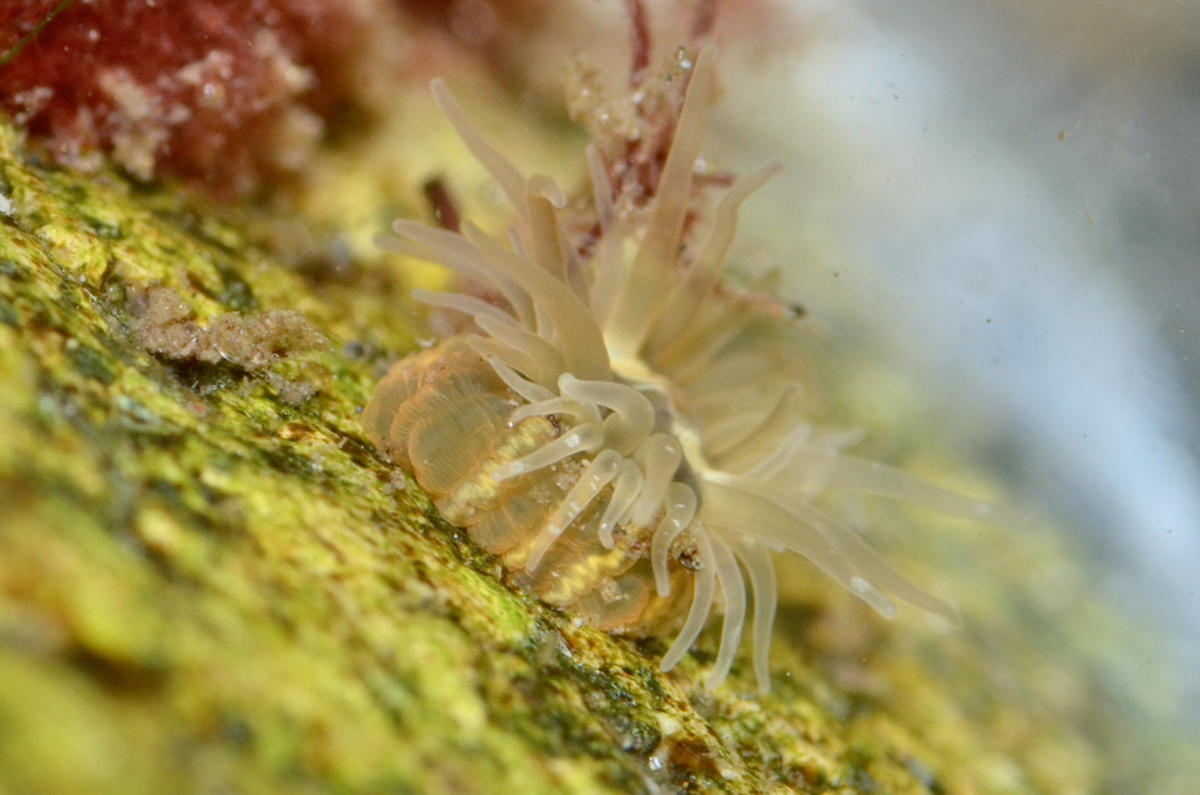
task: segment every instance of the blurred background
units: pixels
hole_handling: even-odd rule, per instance
[[[859,0],[781,4],[798,47],[738,52],[725,77],[751,89],[728,92],[722,103],[728,152],[746,160],[781,157],[787,169],[744,220],[744,240],[790,229],[814,256],[809,262],[784,261],[787,290],[835,329],[829,342],[857,356],[877,359],[921,383],[933,417],[945,417],[947,442],[1004,474],[1019,495],[1076,531],[1095,558],[1098,596],[1126,606],[1162,640],[1152,648],[1113,650],[1135,669],[1141,659],[1173,657],[1178,671],[1195,671],[1200,659],[1200,427],[1200,363],[1195,356],[1200,335],[1200,4],[1163,0],[1145,3],[929,2],[909,4]],[[1200,683],[1184,672],[1188,695],[1180,712],[1200,717]],[[1019,532],[1038,532],[1037,518]]]
[[[774,8],[792,23],[781,27],[794,41],[735,53],[725,77],[740,87],[723,98],[727,151],[745,160],[781,158],[787,169],[744,220],[743,240],[790,229],[814,254],[814,261],[783,261],[788,291],[834,328],[830,344],[885,363],[922,384],[935,417],[944,415],[949,443],[978,456],[984,436],[986,463],[1006,476],[1022,498],[1039,504],[1082,537],[1104,573],[1094,585],[1103,597],[1128,606],[1162,638],[1161,647],[1120,651],[1133,657],[1174,655],[1181,670],[1197,670],[1200,646],[1200,413],[1200,4],[1189,2],[920,2],[796,2]],[[1192,680],[1185,712],[1200,717],[1200,684]]]

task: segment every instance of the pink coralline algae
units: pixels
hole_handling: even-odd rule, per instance
[[[186,3],[149,0],[5,0],[0,7],[0,110],[47,144],[56,161],[78,168],[91,169],[105,153],[133,176],[147,180],[166,174],[206,187],[218,195],[244,195],[258,188],[266,176],[297,170],[307,158],[326,123],[352,89],[355,53],[366,37],[371,3],[328,0],[190,0]]]

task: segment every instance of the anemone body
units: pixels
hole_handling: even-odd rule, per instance
[[[413,473],[446,517],[499,557],[519,586],[608,630],[638,635],[678,631],[661,667],[669,671],[696,640],[716,604],[725,610],[720,648],[707,683],[716,687],[728,674],[750,613],[755,671],[762,693],[769,688],[768,650],[777,595],[773,551],[798,552],[884,615],[895,614],[894,596],[954,620],[954,610],[896,573],[854,533],[811,503],[825,489],[850,489],[917,501],[958,515],[985,516],[989,506],[947,492],[881,465],[842,454],[855,435],[813,428],[802,415],[803,368],[795,344],[796,327],[777,298],[733,287],[721,277],[741,204],[774,170],[771,166],[728,187],[704,230],[685,229],[712,80],[714,52],[708,47],[696,61],[653,201],[640,212],[621,206],[591,148],[595,239],[585,246],[569,232],[564,195],[545,175],[526,178],[479,134],[439,80],[434,83],[435,98],[463,141],[492,174],[517,212],[517,223],[503,242],[466,223],[461,234],[400,219],[383,246],[446,265],[500,297],[492,303],[467,294],[421,295],[428,302],[467,314],[479,329],[399,362],[381,383],[364,412],[366,430],[384,454]]]

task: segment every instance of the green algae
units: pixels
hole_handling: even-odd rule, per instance
[[[1186,791],[1165,769],[1184,743],[1167,732],[1142,745],[1128,744],[1119,726],[1132,712],[1103,697],[1109,648],[1134,639],[1121,617],[1088,600],[1087,580],[1073,571],[1073,551],[1052,538],[965,526],[931,531],[926,544],[889,549],[916,578],[937,583],[940,572],[988,569],[950,582],[969,620],[959,634],[939,634],[911,620],[881,623],[798,562],[785,569],[771,697],[754,699],[752,675],[739,660],[726,687],[711,694],[698,685],[717,645],[711,631],[669,677],[656,670],[665,642],[625,640],[594,631],[504,585],[496,562],[439,519],[428,500],[374,455],[356,420],[385,360],[415,347],[414,329],[405,327],[401,283],[369,262],[349,281],[331,285],[284,266],[255,246],[256,232],[168,194],[134,187],[108,172],[88,181],[38,165],[10,127],[0,125],[0,178],[13,212],[0,218],[0,702],[0,792],[651,792],[655,791],[948,793],[1089,792],[1153,783],[1157,791]],[[334,344],[277,364],[272,373],[311,380],[317,392],[298,406],[284,399],[268,374],[156,357],[136,345],[135,296],[154,285],[176,289],[200,321],[227,313],[297,309]],[[1022,576],[1035,567],[1048,572],[1049,596]],[[1043,635],[1058,638],[1053,655],[1043,653]]]

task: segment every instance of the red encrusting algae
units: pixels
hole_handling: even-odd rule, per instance
[[[64,3],[59,0],[7,0],[0,8],[0,108],[36,137],[44,139],[58,162],[84,168],[96,165],[105,152],[130,173],[145,180],[167,173],[203,185],[219,195],[244,195],[256,189],[267,175],[295,170],[305,161],[327,118],[351,92],[355,72],[352,54],[365,40],[375,3],[326,0],[191,0],[185,3],[158,3],[139,0]]]

